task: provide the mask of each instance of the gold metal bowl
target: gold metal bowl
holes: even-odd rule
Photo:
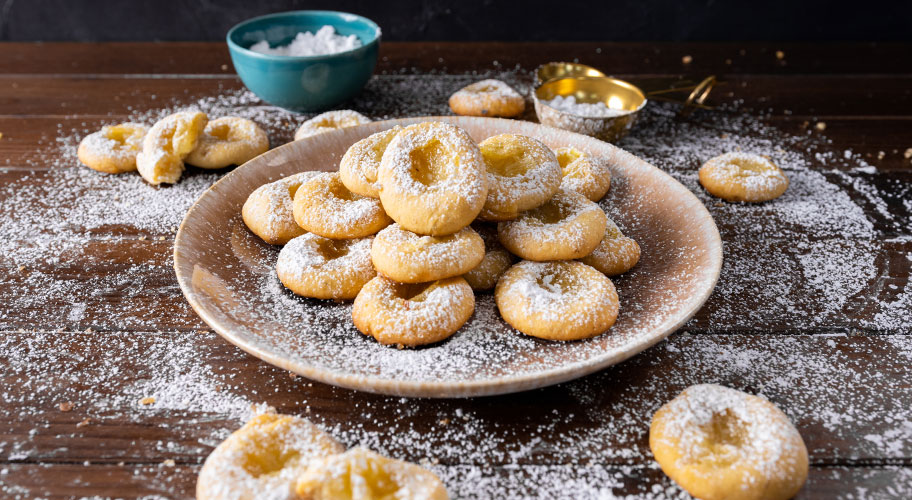
[[[624,137],[635,123],[638,113],[648,102],[645,94],[638,87],[622,80],[601,76],[585,76],[581,77],[567,77],[546,81],[537,87],[532,96],[539,121],[543,124],[595,137],[610,142],[614,142]],[[625,113],[610,117],[591,117],[572,114],[552,107],[544,103],[558,96],[574,96],[578,103],[593,103],[602,102],[611,109],[626,111]]]
[[[570,77],[602,77],[606,76],[603,72],[593,67],[584,64],[565,62],[552,62],[541,65],[536,69],[535,73],[537,81],[537,85],[553,80]]]

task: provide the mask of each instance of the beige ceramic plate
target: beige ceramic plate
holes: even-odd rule
[[[708,298],[718,278],[722,260],[720,235],[708,211],[684,186],[650,164],[614,146],[589,137],[528,122],[487,118],[461,117],[435,117],[384,121],[318,135],[271,150],[225,176],[202,195],[185,217],[175,242],[175,268],[183,293],[200,316],[227,340],[261,359],[314,380],[360,390],[404,396],[447,397],[487,395],[522,391],[574,379],[627,359],[662,340],[688,320]],[[475,314],[456,335],[438,345],[406,351],[382,346],[355,330],[351,320],[351,304],[300,298],[283,289],[273,270],[278,248],[267,245],[246,230],[239,213],[249,193],[262,184],[305,170],[336,170],[340,158],[351,144],[379,130],[429,120],[440,120],[460,125],[478,141],[499,133],[517,133],[538,138],[553,148],[571,145],[612,160],[612,189],[601,204],[627,234],[637,240],[643,249],[640,264],[628,274],[615,279],[621,302],[619,319],[609,333],[589,340],[565,343],[542,341],[519,334],[500,319],[491,294],[478,294]]]

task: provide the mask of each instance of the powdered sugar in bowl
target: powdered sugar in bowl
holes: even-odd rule
[[[228,32],[227,41],[233,64],[243,83],[260,98],[272,104],[297,111],[316,111],[331,108],[357,95],[368,81],[377,62],[381,30],[373,21],[358,15],[333,11],[292,11],[253,18],[236,25]]]
[[[607,77],[593,77],[585,76],[560,78],[547,81],[538,86],[533,93],[533,98],[537,115],[541,123],[571,131],[588,135],[610,142],[617,141],[626,135],[634,123],[638,112],[646,105],[647,100],[643,92],[635,86],[621,80]]]

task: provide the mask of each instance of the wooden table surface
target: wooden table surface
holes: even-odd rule
[[[577,382],[517,395],[466,400],[407,400],[342,390],[293,377],[240,351],[212,332],[185,304],[170,266],[173,231],[157,233],[121,226],[59,236],[82,238],[78,251],[69,250],[33,269],[0,256],[0,348],[0,497],[140,497],[191,498],[202,461],[219,439],[241,424],[233,413],[199,404],[163,408],[120,397],[157,373],[175,373],[172,385],[189,384],[199,366],[239,400],[268,404],[283,412],[311,416],[344,437],[375,436],[372,445],[405,460],[429,460],[463,497],[539,495],[543,481],[584,498],[608,493],[657,498],[682,495],[652,462],[644,424],[657,407],[694,381],[711,381],[766,395],[793,417],[810,450],[810,479],[800,498],[887,498],[912,496],[912,299],[912,160],[903,154],[912,144],[912,45],[848,44],[383,43],[378,74],[453,73],[520,67],[528,70],[543,62],[578,59],[629,79],[715,74],[728,82],[713,95],[715,102],[732,103],[789,134],[814,133],[835,152],[850,151],[874,167],[845,179],[861,179],[851,195],[869,223],[868,236],[830,234],[821,245],[867,249],[873,271],[856,278],[850,296],[832,298],[843,288],[828,285],[829,268],[814,277],[772,269],[714,295],[682,332],[629,361]],[[4,186],[46,182],[56,163],[52,147],[62,130],[97,126],[143,110],[241,87],[222,43],[6,44],[0,57],[0,171]],[[726,266],[735,266],[763,251],[802,257],[790,233],[740,239],[727,211],[712,209],[724,238]],[[757,291],[780,283],[813,280],[821,286],[795,286],[782,293],[786,306],[760,318],[750,312],[771,305],[759,303]],[[133,272],[145,272],[141,291],[114,285],[99,291],[78,284]],[[71,285],[75,296],[62,298],[33,277],[37,274]],[[47,235],[38,227],[14,238],[21,247],[39,246]],[[16,192],[0,190],[0,216],[13,217]],[[810,157],[810,168],[828,172],[826,157]],[[840,307],[822,312],[813,309],[823,296]],[[68,186],[54,186],[48,196],[63,195]],[[71,314],[75,302],[82,304],[80,314]],[[884,321],[885,303],[893,316]]]

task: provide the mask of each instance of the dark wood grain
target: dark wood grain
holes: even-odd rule
[[[908,323],[876,321],[877,305],[898,301],[912,275],[912,213],[912,161],[903,155],[912,143],[912,47],[900,44],[401,43],[383,43],[377,78],[399,78],[398,73],[528,70],[545,61],[578,59],[634,81],[716,74],[727,82],[713,93],[714,104],[736,104],[790,134],[820,134],[837,151],[852,149],[876,168],[840,178],[840,166],[813,159],[811,165],[848,193],[872,222],[871,236],[850,238],[833,231],[811,242],[788,228],[774,238],[734,220],[732,206],[705,199],[725,241],[726,268],[712,297],[681,333],[629,361],[578,381],[524,394],[467,400],[406,400],[348,391],[300,379],[247,355],[218,337],[197,317],[179,292],[170,263],[174,227],[142,231],[130,226],[70,227],[20,235],[15,241],[25,249],[50,237],[82,239],[52,259],[21,265],[0,254],[0,343],[10,359],[0,359],[0,450],[0,483],[3,493],[18,498],[91,496],[191,498],[200,463],[215,444],[240,423],[238,409],[207,408],[205,402],[175,403],[166,387],[144,385],[164,377],[176,384],[203,384],[218,402],[264,403],[284,412],[305,415],[338,432],[348,446],[360,439],[396,457],[417,461],[431,456],[444,477],[461,478],[469,469],[482,471],[487,484],[510,488],[494,495],[541,494],[536,485],[562,483],[578,475],[613,478],[606,487],[616,494],[642,496],[673,485],[653,464],[646,440],[647,420],[658,406],[692,383],[711,381],[766,395],[792,417],[807,443],[813,464],[810,479],[800,498],[894,497],[912,480],[912,450],[867,439],[897,432],[912,400],[908,374]],[[54,44],[3,44],[0,73],[0,186],[50,186],[61,163],[58,131],[78,134],[142,111],[241,88],[222,43]],[[808,284],[798,263],[811,244],[823,247],[860,246],[873,258],[873,268],[838,308],[829,307],[825,287]],[[790,294],[803,310],[780,310],[768,290],[772,279],[794,282]],[[731,272],[738,263],[758,261],[777,254],[775,274]],[[877,188],[874,201],[852,185],[859,177]],[[291,120],[273,139],[289,140],[297,121]],[[454,493],[461,498],[481,498],[471,484]],[[467,439],[450,425],[472,428],[477,434]],[[373,116],[395,114],[395,110],[362,109]],[[144,396],[159,396],[155,405],[138,403]],[[826,123],[825,134],[812,130],[818,120]],[[19,217],[9,205],[0,217]],[[65,293],[47,286],[66,282]]]

